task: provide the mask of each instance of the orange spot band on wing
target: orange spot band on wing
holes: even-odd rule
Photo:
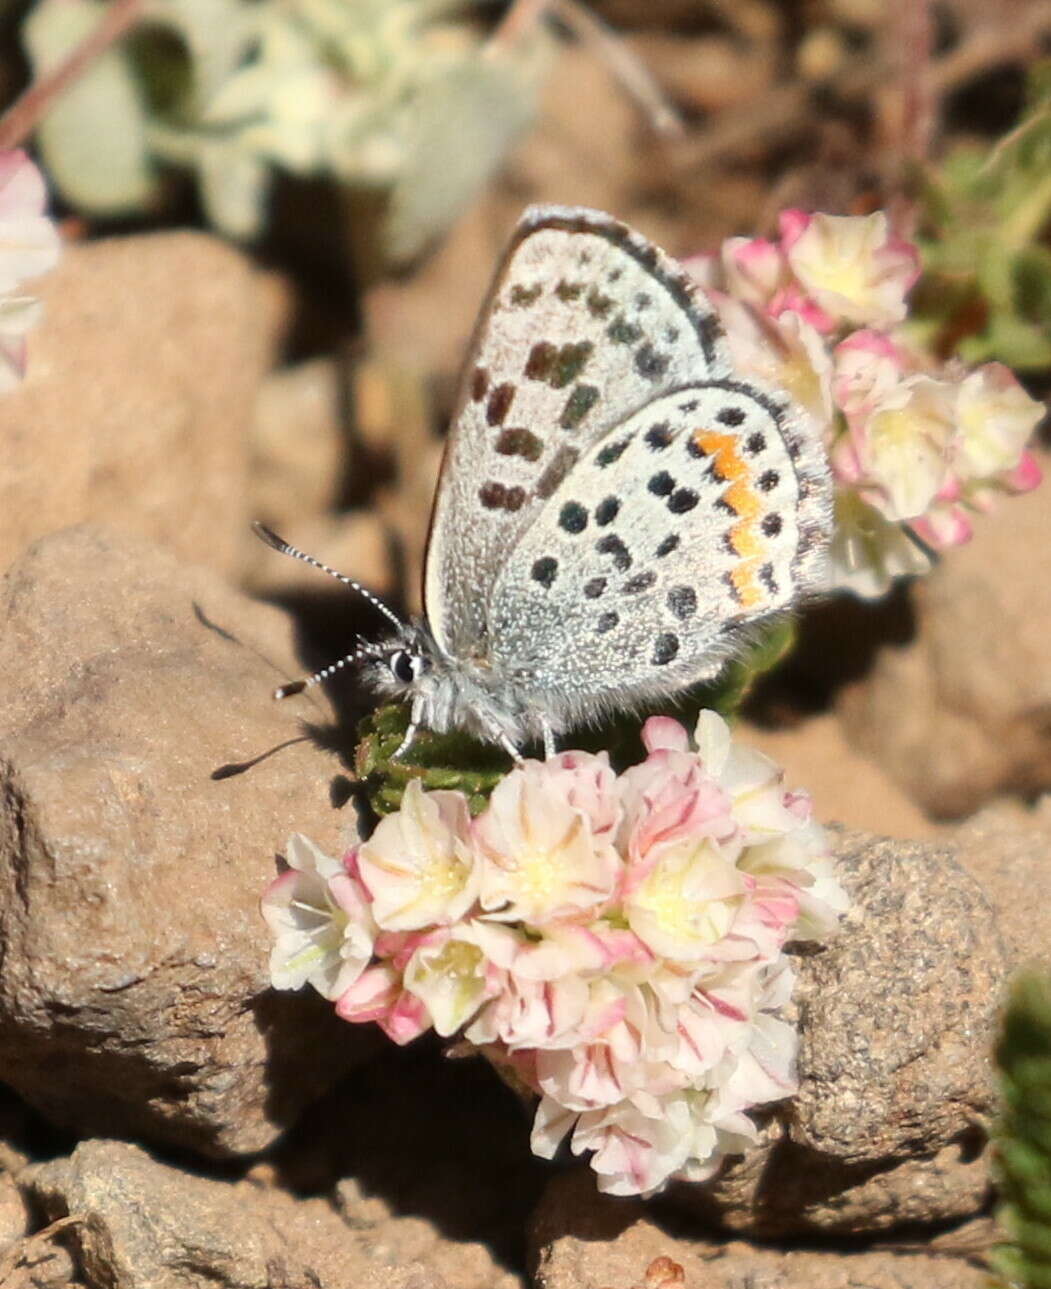
[[[740,603],[745,608],[755,607],[762,599],[762,593],[755,579],[755,563],[750,561],[738,566],[731,571],[730,577]]]
[[[693,436],[693,441],[703,454],[714,458],[713,474],[730,485],[722,495],[722,501],[739,517],[729,533],[731,545],[742,561],[730,572],[730,580],[739,602],[744,609],[754,608],[763,600],[763,592],[757,582],[758,567],[765,551],[765,544],[756,529],[756,521],[763,512],[763,504],[751,486],[752,469],[739,455],[735,436],[710,429],[698,429]]]

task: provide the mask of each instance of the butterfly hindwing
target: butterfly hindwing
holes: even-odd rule
[[[491,648],[486,610],[495,579],[528,527],[597,440],[654,398],[696,380],[729,375],[717,321],[708,301],[671,259],[610,216],[586,210],[542,206],[527,212],[498,271],[480,319],[465,371],[432,519],[424,595],[429,624],[439,646],[454,657],[486,659]]]
[[[694,385],[653,400],[592,446],[546,502],[498,575],[488,608],[491,660],[500,673],[550,695],[569,723],[587,713],[671,693],[715,673],[752,623],[779,611],[820,582],[829,521],[828,480],[816,445],[805,440],[784,402],[742,382],[723,380]]]

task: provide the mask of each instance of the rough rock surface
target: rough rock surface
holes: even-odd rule
[[[345,781],[340,764],[309,741],[297,742],[240,774],[213,782],[214,769],[301,736],[303,711],[324,724],[321,704],[271,703],[272,684],[296,672],[283,615],[232,592],[208,571],[183,567],[150,543],[82,526],[55,535],[33,546],[0,586],[0,673],[7,682],[0,713],[0,1061],[5,1081],[51,1121],[77,1131],[137,1137],[215,1154],[258,1151],[377,1041],[368,1031],[339,1023],[319,998],[272,994],[267,983],[268,935],[258,912],[259,895],[276,870],[275,852],[295,828],[335,846],[341,822],[329,799]]]
[[[577,1172],[554,1181],[537,1213],[532,1234],[536,1283],[539,1289],[624,1289],[644,1283],[645,1271],[657,1258],[669,1258],[683,1268],[685,1289],[863,1289],[984,1289],[989,1273],[962,1253],[905,1247],[849,1251],[802,1249],[785,1251],[705,1236],[684,1239],[673,1223],[663,1230],[657,1213],[640,1203],[598,1195],[590,1179]]]
[[[24,1235],[28,1227],[29,1219],[23,1199],[10,1173],[0,1171],[0,1257],[4,1254],[12,1243]]]
[[[419,1219],[393,1216],[380,1202],[366,1200],[340,1213],[324,1197],[299,1198],[277,1186],[266,1167],[237,1182],[198,1177],[156,1160],[134,1145],[95,1139],[80,1144],[70,1157],[27,1168],[19,1181],[50,1220],[74,1213],[81,1219],[71,1230],[71,1243],[85,1281],[117,1289],[184,1289],[189,1285],[216,1284],[228,1289],[346,1289],[350,1286],[374,1286],[378,1289],[439,1289],[448,1282],[460,1289],[514,1289],[516,1279],[500,1269],[481,1245],[445,1240]]]
[[[124,237],[66,249],[58,267],[33,285],[45,304],[45,319],[33,333],[26,381],[0,401],[0,567],[6,567],[29,542],[67,525],[90,519],[151,536],[186,557],[230,571],[236,567],[247,522],[248,435],[258,386],[270,361],[284,307],[279,290],[242,255],[213,236],[181,232]]]
[[[836,847],[841,878],[853,901],[841,935],[827,947],[801,956],[796,999],[801,1029],[799,1095],[769,1119],[761,1142],[710,1185],[675,1187],[674,1202],[736,1230],[771,1236],[817,1231],[855,1233],[889,1229],[904,1223],[945,1221],[969,1216],[981,1209],[989,1188],[976,1124],[993,1106],[993,1080],[989,1052],[1004,969],[1002,950],[990,905],[947,848],[844,834]]]
[[[1051,624],[1051,588],[1044,559],[1035,555],[1051,546],[1051,513],[1045,488],[1031,494],[1004,502],[995,515],[982,521],[973,544],[949,551],[939,567],[913,587],[917,638],[902,648],[883,649],[871,673],[845,691],[837,706],[850,742],[880,763],[924,810],[937,817],[952,818],[967,815],[999,793],[1034,794],[1051,789],[1051,652],[1046,645]]]

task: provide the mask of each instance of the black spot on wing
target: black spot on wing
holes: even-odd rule
[[[531,431],[523,427],[510,427],[502,429],[495,442],[495,449],[498,454],[509,456],[518,456],[532,462],[537,461],[543,453],[543,441]]]
[[[562,429],[570,430],[577,428],[592,408],[599,401],[600,393],[596,387],[579,382],[572,390],[561,413],[559,424]]]
[[[481,503],[484,508],[492,510],[502,509],[512,512],[519,510],[525,502],[526,496],[524,489],[516,485],[509,487],[497,481],[488,481],[480,487],[478,495]]]
[[[636,324],[628,321],[621,314],[611,323],[606,332],[607,337],[614,343],[629,345],[634,344],[642,338],[643,334],[642,328]]]
[[[630,436],[604,445],[596,455],[596,462],[600,468],[605,468],[615,463],[628,447],[631,441]]]
[[[673,438],[673,433],[668,422],[660,422],[650,427],[644,437],[647,444],[652,451],[660,451],[668,447]]]
[[[669,510],[676,514],[684,514],[695,508],[699,500],[697,492],[690,488],[682,487],[675,490],[668,499],[667,504]]]
[[[593,344],[589,341],[572,342],[557,346],[547,341],[540,341],[533,345],[527,358],[523,373],[526,378],[547,383],[556,389],[563,388],[572,383],[584,368],[593,350]]]
[[[670,360],[669,355],[657,351],[650,343],[646,342],[636,351],[634,359],[634,367],[638,374],[648,380],[658,380],[666,373]]]
[[[655,665],[664,665],[673,660],[678,654],[680,646],[679,637],[672,632],[660,634],[655,640],[652,660]]]
[[[621,504],[619,498],[612,496],[608,496],[595,508],[595,522],[603,528],[613,522],[619,512]]]
[[[622,589],[625,594],[637,594],[649,589],[653,586],[657,579],[657,574],[652,570],[646,570],[635,575],[625,583]]]
[[[671,612],[681,621],[685,621],[695,614],[697,609],[697,595],[693,587],[686,585],[673,587],[668,593],[667,600]]]
[[[520,284],[515,284],[510,288],[509,299],[510,304],[515,307],[528,307],[537,301],[542,291],[542,286],[539,282],[529,287],[525,287]]]
[[[513,383],[505,382],[492,389],[486,407],[486,417],[488,425],[494,427],[501,424],[505,419],[515,397],[516,387]]]
[[[616,302],[613,298],[602,293],[598,288],[593,286],[589,291],[586,300],[587,309],[592,316],[600,320],[606,318]]]
[[[558,561],[552,557],[542,557],[534,561],[531,570],[531,578],[547,589],[553,585],[558,571]]]
[[[598,552],[610,556],[616,569],[622,572],[626,571],[631,567],[632,559],[630,552],[622,539],[615,534],[607,534],[598,540],[595,547]]]
[[[588,523],[588,510],[577,501],[568,501],[562,506],[559,516],[559,525],[565,532],[576,535],[585,530]]]

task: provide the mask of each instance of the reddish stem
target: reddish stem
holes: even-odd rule
[[[12,149],[22,145],[61,94],[84,73],[91,63],[128,31],[141,16],[144,0],[112,0],[96,27],[54,68],[32,84],[0,118],[0,150]]]

